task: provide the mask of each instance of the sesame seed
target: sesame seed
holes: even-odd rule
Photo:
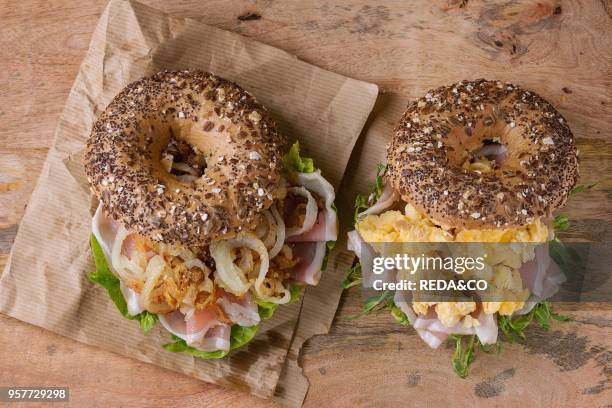
[[[217,97],[218,101],[223,102],[225,99],[225,92],[223,88],[218,88],[217,91]]]
[[[262,118],[258,111],[252,111],[249,115],[248,117],[251,121],[255,123],[259,122]]]

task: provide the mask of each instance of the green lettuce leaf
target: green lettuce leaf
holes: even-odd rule
[[[553,223],[553,229],[555,234],[566,230],[570,228],[570,223],[568,217],[564,215],[559,215],[554,218]]]
[[[468,341],[466,347],[462,347],[462,336],[451,336],[456,342],[455,351],[452,358],[452,365],[455,372],[462,378],[466,378],[469,372],[469,369],[473,360],[473,356],[474,348],[476,341],[476,335],[468,335]]]
[[[411,325],[407,316],[399,307],[392,302],[390,302],[390,304],[391,314],[396,321],[402,325],[407,327],[411,327]]]
[[[260,326],[257,325],[249,327],[245,327],[237,325],[232,326],[230,341],[230,349],[232,350],[241,347],[251,341],[254,337]]]
[[[375,295],[367,299],[362,308],[361,312],[357,315],[349,316],[348,319],[353,320],[369,314],[375,311],[385,309],[392,307],[393,303],[394,291],[389,290],[385,290],[379,295]]]
[[[303,286],[295,284],[292,284],[290,287],[291,298],[290,301],[286,304],[288,305],[292,304],[296,302],[300,299],[302,292],[304,288]]]
[[[128,317],[127,304],[120,290],[120,280],[111,272],[101,247],[94,235],[92,233],[90,241],[93,256],[96,269],[96,271],[89,274],[90,281],[98,284],[106,289],[111,299],[114,303],[119,311],[124,317]]]
[[[356,197],[354,207],[355,208],[353,222],[353,226],[356,226],[358,222],[359,214],[369,208],[368,200],[366,196],[359,194]]]
[[[266,301],[259,299],[253,299],[258,306],[258,311],[260,316],[262,320],[265,320],[271,318],[276,309],[280,306],[278,304]],[[303,287],[299,285],[295,284],[291,284],[289,288],[291,295],[291,300],[285,305],[289,305],[296,302],[300,297]]]
[[[362,281],[361,268],[361,264],[357,261],[349,270],[342,283],[343,289],[347,289],[360,284]]]
[[[337,241],[327,241],[326,244],[326,250],[323,261],[322,266],[322,271],[325,271],[327,267],[328,259],[330,252],[335,248],[336,242]],[[337,214],[337,208],[335,204],[336,203],[332,203],[331,207]]]
[[[101,247],[93,233],[90,238],[90,243],[94,260],[96,271],[89,274],[88,277],[92,282],[104,287],[107,291],[111,299],[121,314],[126,318],[130,320],[138,320],[142,332],[146,335],[155,325],[157,321],[157,315],[146,311],[133,316],[128,313],[127,304],[120,289],[120,280],[111,271]]]
[[[146,335],[155,325],[158,319],[157,314],[152,313],[148,311],[144,311],[136,316],[138,318],[140,326],[142,333]]]
[[[387,165],[380,163],[377,165],[377,169],[375,181],[372,191],[374,194],[374,202],[378,200],[382,194],[384,190],[384,182],[383,177],[387,169]]]
[[[255,301],[258,306],[258,310],[260,317],[262,320],[266,320],[272,317],[272,316],[279,305],[275,303],[264,301],[259,299],[255,299]]]
[[[367,196],[359,194],[356,197],[354,206],[355,210],[354,214],[353,227],[358,223],[358,217],[360,213],[367,209],[379,199],[382,194],[384,190],[384,182],[383,177],[387,170],[387,166],[383,164],[379,163],[377,166],[377,170],[374,184],[372,185],[370,194]]]
[[[162,345],[165,350],[178,353],[183,352],[189,353],[198,358],[205,359],[218,359],[224,357],[228,353],[221,350],[207,352],[199,350],[193,347],[187,345],[185,341],[176,335],[172,335],[173,342]]]
[[[228,352],[222,350],[210,351],[208,352],[199,350],[186,344],[186,341],[175,335],[170,336],[175,341],[163,345],[162,347],[166,350],[172,352],[184,352],[192,355],[198,358],[205,359],[217,359],[225,357],[228,353]],[[243,346],[252,340],[259,329],[258,325],[247,327],[237,325],[233,325],[231,329],[230,342],[230,350],[234,350]]]
[[[569,194],[570,197],[574,196],[582,192],[585,192],[590,190],[598,183],[591,183],[593,184],[583,185],[585,184],[578,185],[571,190]]]
[[[291,147],[288,153],[283,156],[283,160],[284,164],[286,170],[292,172],[309,173],[315,170],[313,161],[311,158],[301,157],[300,152],[299,142],[296,141]]]
[[[553,227],[555,234],[569,229],[570,225],[569,218],[565,215],[559,215],[554,218],[553,223]],[[597,183],[590,184],[584,184],[578,185],[571,190],[568,197],[572,197],[580,193],[590,191],[593,187],[597,185]]]
[[[571,320],[571,317],[559,315],[552,310],[551,302],[544,301],[539,303],[527,314],[516,316],[510,316],[498,315],[498,325],[508,342],[512,343],[519,338],[524,340],[526,338],[524,330],[535,321],[544,329],[549,330],[552,320],[565,321]]]
[[[556,238],[549,242],[549,252],[551,257],[558,266],[567,274],[580,273],[583,269],[584,264],[578,252],[573,248],[566,246],[557,238]]]
[[[552,310],[550,302],[543,301],[539,303],[527,314],[515,316],[510,316],[498,315],[498,326],[503,334],[505,341],[512,343],[518,339],[526,340],[525,330],[534,322],[537,322],[543,329],[548,330],[553,320],[566,321],[571,320],[571,317],[559,315]],[[482,344],[476,335],[454,335],[450,337],[455,340],[455,351],[452,358],[452,365],[455,372],[462,378],[466,378],[469,372],[470,366],[474,358],[474,353],[476,346],[488,353],[501,350],[501,339],[496,344],[486,345]],[[468,337],[465,347],[462,344],[462,339]]]
[[[327,267],[329,255],[330,253],[334,248],[336,244],[336,241],[327,241],[326,244],[326,249],[321,269],[323,271],[325,271]]]

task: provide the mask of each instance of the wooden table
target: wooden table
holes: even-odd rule
[[[517,1],[483,2],[474,0],[424,1],[417,2],[352,0],[332,2],[320,1],[214,1],[182,0],[171,2],[159,0],[144,3],[180,16],[203,18],[205,22],[281,48],[311,63],[348,76],[379,84],[382,94],[365,131],[390,131],[396,118],[387,114],[429,88],[465,78],[484,77],[512,80],[541,93],[559,108],[576,134],[583,155],[582,180],[600,182],[587,198],[570,202],[566,212],[580,220],[570,236],[609,240],[612,140],[609,128],[612,117],[612,3],[608,1]],[[311,385],[305,405],[404,405],[430,406],[456,404],[604,406],[612,401],[612,313],[608,304],[562,308],[576,320],[553,325],[552,331],[532,330],[526,345],[505,345],[501,356],[478,355],[468,380],[457,379],[450,368],[450,347],[433,352],[422,345],[413,332],[394,324],[388,314],[376,314],[354,321],[346,318],[359,310],[362,300],[357,289],[344,295],[331,334],[310,339],[303,350],[300,360]],[[0,266],[4,265],[20,221],[53,136],[53,131],[105,0],[0,1],[0,65]],[[70,386],[73,406],[143,406],[143,397],[149,406],[262,406],[270,403],[69,340],[0,314],[0,384]],[[358,148],[351,161],[358,160]]]

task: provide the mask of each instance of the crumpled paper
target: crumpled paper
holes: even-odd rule
[[[200,360],[189,355],[166,352],[160,346],[169,341],[169,334],[158,326],[146,336],[141,335],[137,323],[122,318],[103,289],[89,282],[86,274],[93,270],[89,246],[91,194],[83,171],[83,149],[95,119],[115,95],[129,82],[161,70],[202,69],[239,83],[269,109],[281,132],[300,141],[304,155],[313,157],[326,178],[338,189],[354,145],[377,97],[378,87],[317,68],[275,48],[203,24],[193,19],[174,18],[133,1],[111,0],[100,19],[56,130],[55,139],[22,221],[6,266],[0,278],[0,312],[77,340],[189,375],[208,382],[233,387],[261,397],[272,397],[287,405],[300,406],[309,386],[297,363],[298,352],[306,338],[329,330],[342,291],[340,282],[352,259],[343,242],[339,242],[319,285],[307,288],[302,302],[278,309],[273,318],[264,322],[255,340],[221,360]]]

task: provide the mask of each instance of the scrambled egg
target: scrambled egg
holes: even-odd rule
[[[387,211],[379,215],[369,215],[359,222],[356,227],[360,234],[366,242],[442,242],[453,241],[453,237],[450,232],[436,226],[428,219],[423,215],[419,213],[411,206],[407,204],[406,209],[411,209],[404,214],[399,211]]]
[[[496,229],[469,229],[454,231],[442,227],[417,210],[411,205],[407,203],[404,213],[397,211],[387,211],[379,215],[368,215],[358,222],[356,228],[365,241],[370,243],[395,242],[452,242],[475,243],[517,243],[516,245],[486,246],[485,270],[481,271],[465,271],[466,278],[477,277],[489,281],[488,292],[492,298],[512,298],[518,301],[492,302],[482,302],[483,311],[488,314],[499,313],[503,315],[509,315],[523,307],[529,293],[523,286],[519,270],[521,264],[534,258],[534,245],[521,243],[535,243],[548,241],[550,232],[548,228],[539,218],[530,224],[516,228]],[[413,308],[416,313],[426,315],[430,307],[434,306],[438,317],[445,326],[452,327],[461,321],[464,326],[476,326],[479,322],[470,316],[477,308],[476,302],[420,302],[414,301]]]
[[[423,214],[418,211],[411,205],[407,203],[404,215],[399,211],[387,211],[379,215],[368,215],[359,222],[356,227],[360,234],[366,242],[492,242],[545,242],[548,238],[549,232],[547,227],[538,219],[530,224],[516,228],[496,229],[470,229],[457,231],[454,235],[448,230],[437,225]]]
[[[547,227],[538,218],[533,223],[516,228],[496,229],[470,229],[458,231],[455,237],[455,242],[489,242],[493,243],[526,242],[545,242],[548,238],[549,232]]]

